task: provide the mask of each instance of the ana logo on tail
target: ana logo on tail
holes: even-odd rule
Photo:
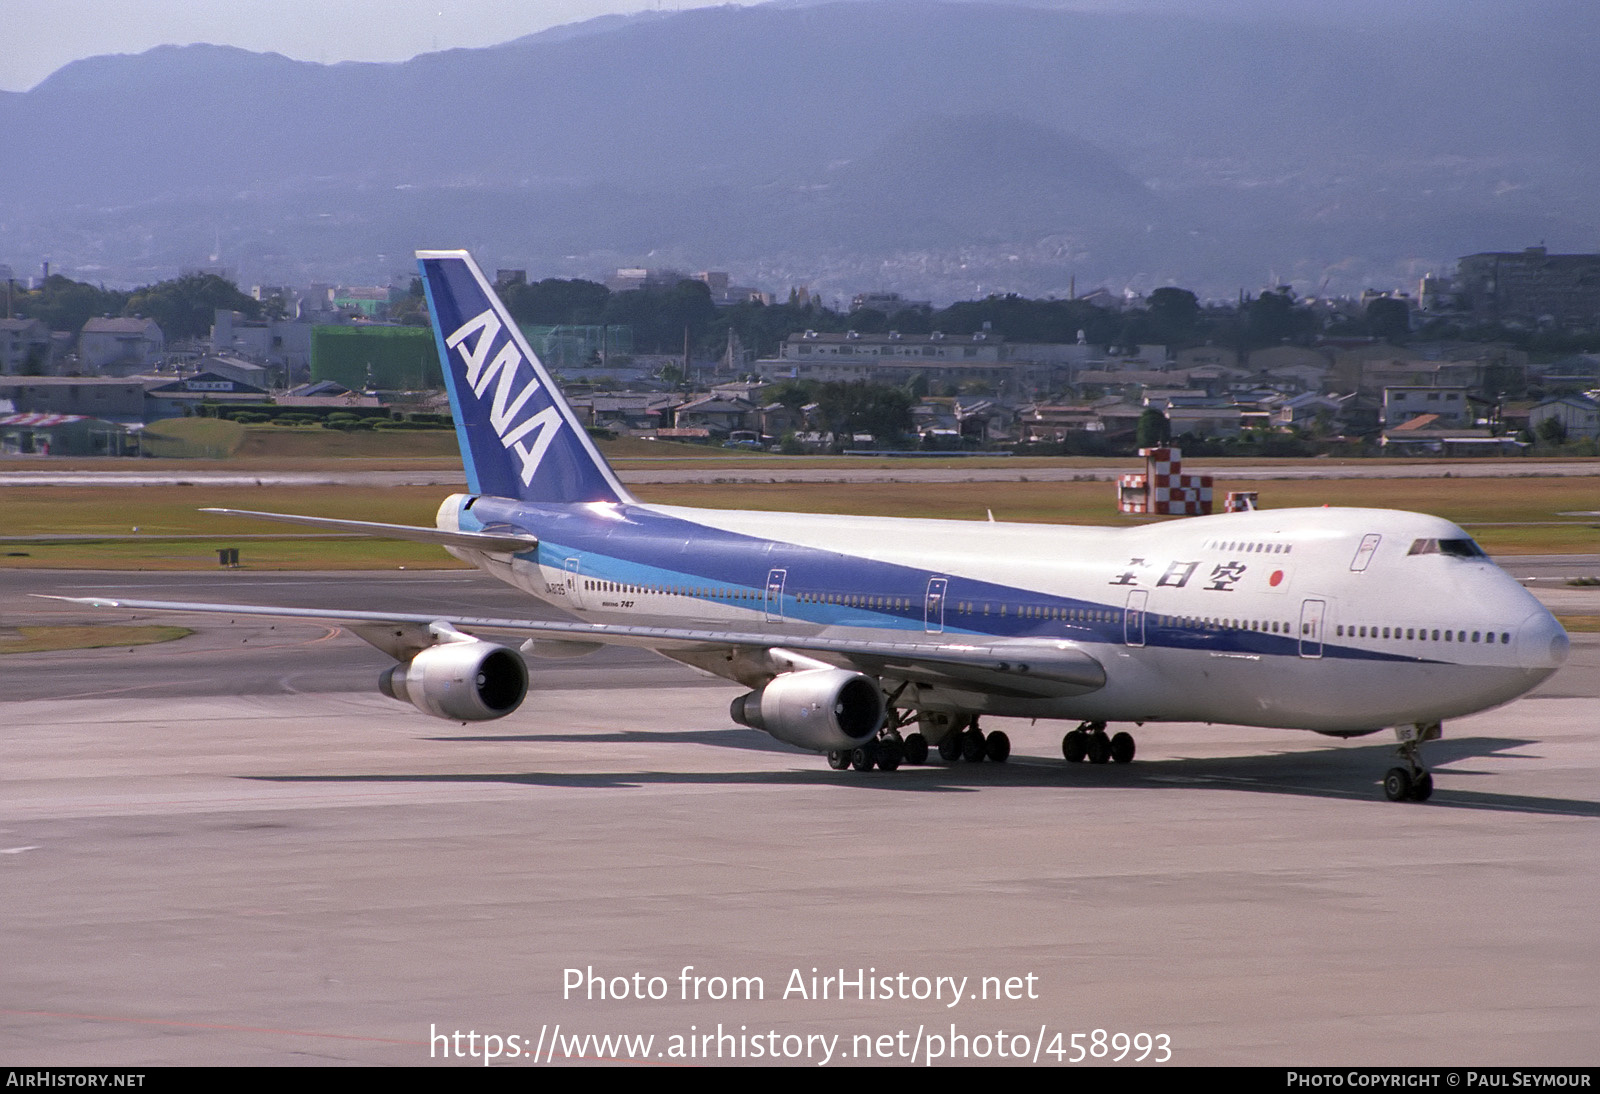
[[[552,379],[471,257],[464,251],[418,251],[418,255],[470,492],[544,504],[615,503],[632,501],[584,430]]]
[[[465,323],[445,338],[446,345],[460,354],[472,392],[481,400],[493,383],[494,393],[489,415],[489,422],[505,448],[520,459],[522,483],[526,486],[532,482],[546,453],[562,425],[560,413],[554,404],[518,419],[528,402],[543,386],[531,368],[524,368],[524,360],[514,341],[508,337],[491,361],[490,354],[503,328],[500,320],[491,307]],[[513,393],[520,371],[526,373],[526,381],[520,392]],[[469,346],[464,344],[476,334],[476,339]],[[531,433],[532,437],[526,444],[523,439]]]

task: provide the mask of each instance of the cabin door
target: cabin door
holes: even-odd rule
[[[945,602],[949,579],[942,577],[936,577],[929,580],[925,597],[925,633],[935,634],[942,633],[944,629],[944,618]]]
[[[1299,643],[1299,653],[1301,657],[1310,659],[1321,658],[1323,651],[1323,624],[1326,604],[1321,600],[1308,599],[1303,601],[1300,624]]]
[[[765,620],[770,623],[783,621],[783,599],[786,580],[786,569],[774,568],[769,571],[766,585],[765,602]]]
[[[1352,572],[1364,572],[1383,537],[1379,534],[1367,534],[1362,538],[1356,554],[1351,563],[1350,568]]]
[[[574,609],[582,610],[585,605],[582,593],[581,561],[579,557],[568,557],[564,563],[566,592],[569,603]]]
[[[1124,632],[1125,644],[1130,647],[1143,647],[1145,643],[1145,619],[1148,590],[1132,590],[1129,595],[1124,614]]]

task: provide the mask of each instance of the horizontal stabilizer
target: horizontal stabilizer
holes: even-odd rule
[[[532,535],[510,533],[455,531],[417,526],[218,508],[204,508],[202,512],[299,524],[340,532],[434,544],[441,546],[500,553],[529,551],[538,547],[538,538]]]

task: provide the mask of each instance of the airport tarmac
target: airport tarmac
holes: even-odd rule
[[[1179,1064],[1593,1065],[1600,1054],[1600,933],[1593,928],[1594,878],[1600,875],[1600,635],[1576,634],[1569,665],[1520,702],[1450,724],[1426,752],[1438,789],[1426,805],[1387,803],[1377,785],[1394,752],[1387,735],[1344,741],[1280,731],[1186,725],[1144,726],[1131,766],[1066,765],[1058,726],[994,719],[1015,743],[1012,762],[843,773],[727,719],[736,688],[633,650],[533,666],[535,692],[511,718],[469,726],[435,720],[378,695],[374,680],[389,659],[331,627],[216,620],[169,645],[0,657],[0,1064],[134,1067],[167,1064],[426,1063],[494,1036],[515,1067],[532,1051],[666,1062],[782,1062],[885,1063],[960,1062],[1066,1062],[1125,1033]],[[535,612],[478,574],[109,574],[12,571],[0,578],[0,624],[122,619],[28,598],[34,591],[378,607]],[[1596,559],[1501,560],[1534,588],[1565,572],[1595,573]],[[1559,587],[1565,611],[1592,612],[1600,591]],[[593,1034],[653,1035],[649,1047],[566,1040]],[[762,998],[708,998],[758,984]]]

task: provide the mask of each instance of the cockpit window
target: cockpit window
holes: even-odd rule
[[[1486,553],[1470,538],[1458,539],[1415,539],[1407,555],[1442,554],[1458,558],[1475,559],[1487,558]]]

